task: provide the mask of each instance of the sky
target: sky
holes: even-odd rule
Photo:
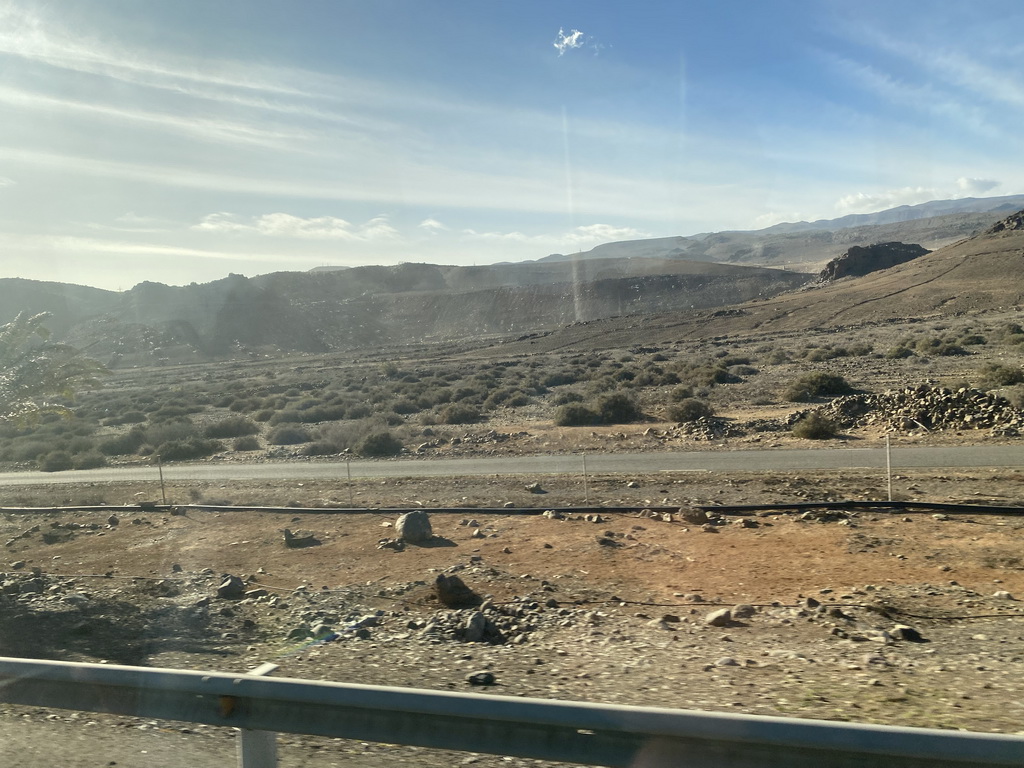
[[[0,0],[0,275],[125,290],[145,280],[177,285],[286,270],[410,262],[469,265],[534,259],[583,250],[611,241],[763,227],[783,221],[824,219],[941,199],[1024,193],[1024,41],[1024,5],[1017,0],[973,3],[928,0],[623,2],[610,0],[177,0],[170,4],[125,0]]]

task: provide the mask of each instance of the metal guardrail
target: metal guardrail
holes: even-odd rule
[[[755,716],[567,702],[465,693],[456,693],[166,669],[0,658],[0,698],[3,702],[194,722],[260,731],[285,732],[607,766],[646,768],[677,766],[828,768],[899,766],[903,768],[953,768],[1024,765],[1024,737]]]

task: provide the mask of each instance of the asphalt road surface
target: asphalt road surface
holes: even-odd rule
[[[290,479],[337,479],[375,477],[418,477],[529,474],[574,474],[583,472],[585,462],[587,473],[618,474],[681,471],[773,471],[886,468],[886,452],[883,448],[870,448],[676,452],[447,459],[354,460],[350,462],[308,461],[285,461],[251,464],[217,463],[172,464],[162,467],[166,481],[188,480],[203,481]],[[956,447],[901,447],[892,449],[892,468],[939,468],[1024,467],[1024,444]],[[0,487],[58,483],[121,482],[157,479],[158,468],[154,466],[45,473],[37,471],[31,472],[0,473]]]

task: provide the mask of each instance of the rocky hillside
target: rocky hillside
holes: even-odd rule
[[[307,273],[277,273],[251,278],[235,275],[210,283],[176,287],[147,282],[121,294],[62,284],[0,279],[0,301],[5,321],[22,311],[53,313],[52,327],[58,335],[112,366],[178,362],[256,353],[312,352],[468,338],[482,335],[528,333],[614,316],[709,308],[775,295],[809,281],[806,273],[665,259],[609,260],[583,262],[510,264],[478,267],[409,264]]]

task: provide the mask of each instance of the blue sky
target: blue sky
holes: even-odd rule
[[[320,266],[416,262],[480,264],[575,252],[607,241],[762,227],[781,221],[814,220],[939,199],[1024,193],[1021,123],[1024,118],[1024,6],[1017,2],[678,2],[414,0],[178,0],[166,4],[124,0],[69,0],[57,3],[0,1],[0,275],[127,289],[144,280],[178,284]]]

